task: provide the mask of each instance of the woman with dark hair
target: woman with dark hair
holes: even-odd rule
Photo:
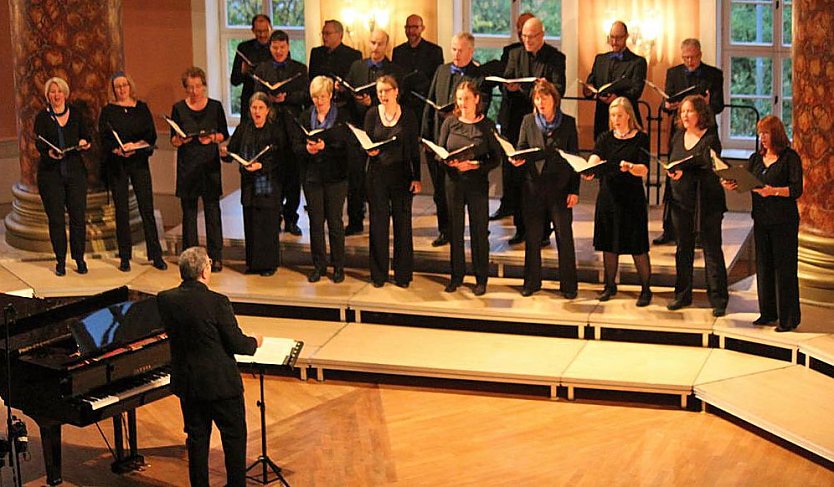
[[[207,97],[206,74],[200,67],[191,67],[184,72],[181,78],[182,85],[186,92],[186,98],[173,105],[171,119],[184,131],[184,137],[171,128],[171,143],[177,150],[176,195],[181,199],[183,249],[199,245],[197,226],[198,198],[202,198],[204,214],[208,255],[212,260],[212,272],[222,271],[222,248],[223,242],[220,207],[220,198],[222,191],[219,151],[217,145],[229,137],[224,110],[219,101]]]
[[[246,273],[267,276],[273,275],[280,263],[279,244],[279,222],[281,202],[281,187],[279,175],[279,158],[287,155],[287,139],[284,125],[271,109],[271,104],[268,94],[256,91],[250,98],[248,106],[248,115],[237,128],[226,146],[221,146],[221,151],[224,161],[233,161],[231,153],[239,156],[241,183],[241,202],[243,214],[245,245]]]
[[[129,76],[120,71],[111,76],[111,100],[102,110],[99,117],[99,131],[105,158],[103,171],[113,196],[116,220],[116,232],[120,261],[119,270],[129,272],[132,253],[132,244],[129,209],[129,184],[133,187],[143,226],[148,259],[152,261],[155,268],[165,270],[167,265],[163,258],[154,214],[153,191],[148,159],[153,152],[157,136],[151,113],[146,103],[136,98],[135,84]]]
[[[324,228],[326,220],[330,247],[330,261],[334,269],[331,280],[335,283],[344,282],[345,246],[345,232],[342,214],[347,193],[347,146],[350,135],[346,127],[347,114],[332,103],[333,91],[333,81],[327,76],[317,76],[311,81],[309,89],[313,104],[301,114],[298,122],[306,131],[323,130],[315,135],[307,135],[300,128],[293,140],[294,151],[301,159],[301,180],[309,215],[311,256],[314,269],[308,276],[308,282],[317,282],[326,274],[327,262]]]
[[[464,243],[465,211],[468,207],[472,263],[477,282],[472,292],[478,297],[486,292],[489,253],[488,230],[489,215],[488,172],[500,164],[502,154],[494,135],[496,125],[481,112],[479,87],[472,81],[467,80],[460,83],[455,90],[456,107],[453,115],[444,120],[437,144],[450,152],[472,145],[472,158],[446,161],[446,171],[445,186],[449,215],[451,278],[445,292],[453,292],[462,284],[465,273],[465,248]]]
[[[801,319],[797,266],[799,218],[796,201],[803,193],[803,171],[800,157],[791,147],[783,124],[779,118],[769,115],[758,122],[757,129],[761,143],[760,149],[749,158],[747,169],[764,183],[764,187],[752,190],[752,212],[756,253],[757,287],[760,316],[753,323],[757,325],[768,325],[778,321],[777,332],[791,331],[799,326]],[[737,189],[734,181],[721,181],[725,188],[731,190]]]
[[[605,286],[599,297],[599,301],[607,301],[617,293],[616,277],[618,272],[619,254],[631,254],[641,283],[641,290],[636,305],[641,308],[650,304],[653,295],[650,288],[651,272],[648,237],[648,215],[647,202],[642,179],[648,172],[648,137],[640,128],[636,120],[634,109],[630,101],[624,97],[617,97],[609,106],[609,131],[602,133],[597,139],[589,162],[596,163],[606,161],[595,173],[583,177],[588,180],[598,177],[601,182],[595,210],[593,243],[595,250],[603,252]]]
[[[670,310],[676,310],[690,305],[692,301],[694,253],[695,248],[696,218],[704,254],[707,292],[714,316],[719,317],[725,314],[728,301],[727,275],[722,247],[721,225],[726,208],[725,195],[718,177],[713,170],[711,151],[720,155],[721,147],[715,127],[714,118],[704,96],[690,95],[683,100],[679,108],[679,129],[672,140],[670,150],[670,161],[684,161],[667,171],[667,176],[672,179],[670,204],[673,224],[677,234],[675,297],[666,307]]]
[[[420,160],[417,143],[418,132],[417,119],[410,110],[403,110],[397,100],[399,93],[397,81],[392,75],[384,75],[376,80],[376,89],[380,105],[367,111],[364,122],[364,130],[372,141],[382,141],[397,137],[394,141],[368,152],[369,160],[366,178],[366,189],[369,207],[370,274],[374,287],[382,287],[388,278],[389,254],[389,222],[393,219],[394,242],[393,265],[395,285],[408,288],[413,275],[412,202],[413,194],[421,191],[420,172]]]
[[[540,80],[532,87],[531,96],[535,111],[525,116],[521,124],[518,148],[523,149],[534,147],[542,148],[546,157],[542,160],[526,162],[522,188],[522,208],[526,229],[524,284],[521,292],[522,296],[530,296],[541,288],[542,274],[541,245],[545,230],[552,222],[556,230],[559,260],[560,291],[565,298],[572,299],[577,296],[577,280],[576,261],[572,225],[572,209],[579,201],[579,176],[560,154],[559,150],[574,153],[578,152],[578,137],[575,119],[561,112],[560,107],[561,98],[555,86],[548,81]],[[517,167],[525,164],[524,159],[510,159],[511,163]]]
[[[36,146],[40,155],[37,180],[39,191],[47,217],[50,240],[56,259],[55,274],[61,277],[66,274],[67,233],[65,219],[65,210],[69,217],[70,250],[79,274],[86,274],[88,270],[84,257],[86,242],[86,215],[87,171],[79,151],[90,149],[91,134],[80,110],[67,102],[70,92],[67,82],[60,77],[52,77],[44,85],[44,94],[47,104],[46,108],[38,113],[35,120],[34,131],[37,138]]]

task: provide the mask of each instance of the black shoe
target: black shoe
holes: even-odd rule
[[[546,238],[543,238],[540,245],[542,246],[540,247],[546,247],[550,245],[551,243],[551,241],[549,237],[544,237]]]
[[[218,259],[219,260],[213,260],[212,263],[211,267],[211,271],[215,273],[221,272],[223,270],[223,266],[222,261]]]
[[[384,282],[379,282],[373,281],[372,284],[374,288],[379,288],[383,287],[385,283]]]
[[[524,297],[528,297],[531,296],[540,290],[540,288],[531,288],[523,287],[521,291],[520,290],[520,295]]]
[[[460,285],[460,283],[454,281],[450,281],[447,285],[444,290],[444,292],[449,293],[455,292]]]
[[[88,269],[86,263],[84,259],[78,259],[77,261],[76,259],[77,269],[77,273],[82,274],[86,274],[88,273]]]
[[[525,235],[517,232],[509,239],[508,243],[511,245],[516,245],[524,242],[525,240]]]
[[[780,325],[776,327],[775,331],[779,333],[788,332],[795,330],[798,326],[798,324],[793,326],[783,327],[780,323]]]
[[[431,246],[434,247],[438,247],[446,245],[449,243],[449,240],[445,233],[441,232],[436,239],[432,241]]]
[[[691,299],[675,298],[671,302],[667,304],[667,309],[673,311],[686,307],[691,305]]]
[[[120,263],[118,269],[123,272],[129,272],[131,269],[130,259],[125,258],[121,258]]]
[[[363,231],[363,225],[348,225],[345,229],[345,236],[351,236],[361,234]]]
[[[259,272],[260,276],[267,277],[273,276],[275,274],[276,270],[277,269],[269,269],[271,270],[266,270]]]
[[[563,294],[562,295],[565,299],[572,300],[576,298],[578,294],[577,291],[565,291],[561,293]]]
[[[168,269],[168,265],[167,264],[163,259],[162,257],[158,257],[154,259],[153,260],[153,267],[159,270],[163,271]]]
[[[643,307],[648,306],[651,302],[653,295],[650,289],[642,290],[637,300],[636,305],[638,307]]]
[[[777,319],[773,318],[773,319],[765,317],[766,316],[761,316],[752,322],[754,325],[758,325],[763,326],[772,325],[776,323]]]
[[[476,284],[476,285],[473,289],[473,294],[476,296],[481,296],[485,294],[486,292],[486,284],[480,283],[481,284]]]
[[[617,287],[614,283],[614,285],[606,285],[601,293],[598,297],[598,301],[604,302],[610,300],[613,296],[617,294]]]
[[[318,269],[314,269],[309,275],[308,273],[307,279],[309,283],[314,283],[320,281],[322,274]]]
[[[340,269],[339,270],[335,270],[331,279],[333,283],[340,283],[344,281],[345,279],[344,269]]]
[[[500,206],[494,213],[489,216],[489,220],[492,221],[499,220],[513,215],[513,212],[505,209]]]
[[[295,223],[286,223],[284,228],[286,232],[287,232],[294,236],[301,236],[302,232],[299,226]]]
[[[56,264],[55,268],[55,272],[56,276],[65,276],[66,274],[66,265],[64,261],[58,261]]]
[[[717,307],[713,309],[712,314],[715,317],[722,317],[726,315],[726,308],[724,307]]]
[[[653,245],[661,245],[670,244],[675,242],[675,238],[671,235],[664,232],[659,236],[652,240]]]
[[[399,282],[395,281],[395,285],[401,288],[405,289],[409,288],[410,284],[411,283],[407,281],[405,282]]]

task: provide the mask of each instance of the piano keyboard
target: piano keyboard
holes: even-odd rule
[[[143,376],[135,380],[127,381],[121,385],[122,387],[115,390],[109,389],[101,395],[91,394],[81,398],[82,402],[88,405],[90,409],[94,411],[109,406],[151,390],[166,386],[170,384],[170,373],[166,370],[160,370]]]

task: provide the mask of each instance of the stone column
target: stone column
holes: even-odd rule
[[[39,155],[35,147],[34,118],[45,105],[43,93],[44,82],[55,75],[64,78],[70,86],[70,102],[83,111],[86,121],[95,132],[99,112],[108,100],[110,74],[124,67],[121,21],[121,0],[105,0],[93,2],[81,0],[9,0],[14,67],[15,95],[21,178],[12,191],[15,198],[12,211],[6,218],[6,240],[10,245],[27,250],[51,252],[46,217],[37,188],[37,167]],[[93,139],[93,148],[83,155],[88,172],[87,251],[100,251],[115,248],[114,210],[99,177],[100,147],[97,134]],[[142,233],[135,201],[131,198],[132,227]]]
[[[834,84],[834,29],[834,13],[831,0],[795,0],[793,4],[793,106],[794,146],[802,158],[804,173],[804,192],[800,200],[799,273],[802,301],[834,306],[834,143],[831,135],[834,124],[834,99],[829,91]]]

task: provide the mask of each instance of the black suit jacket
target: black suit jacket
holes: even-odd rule
[[[354,87],[358,87],[369,83],[384,75],[393,75],[400,85],[403,78],[401,68],[386,58],[381,63],[381,68],[377,68],[369,66],[369,58],[365,58],[354,62],[351,66],[346,80]],[[368,93],[371,98],[371,106],[365,106],[355,101],[349,104],[352,116],[351,119],[353,124],[357,126],[363,126],[366,112],[371,107],[375,107],[379,102],[375,89],[371,89]],[[400,96],[402,97],[403,92],[400,88]]]
[[[157,297],[157,301],[161,318],[170,340],[171,350],[171,390],[177,397],[207,401],[235,397],[243,393],[243,385],[233,354],[253,355],[257,347],[256,339],[243,334],[238,325],[231,305],[227,297],[212,291],[203,283],[193,280],[181,282],[179,287],[160,292]]]
[[[232,86],[237,86],[243,83],[240,100],[240,112],[243,118],[248,118],[248,102],[255,90],[255,81],[251,76],[243,73],[242,68],[244,61],[240,54],[236,53],[233,62],[230,79]],[[272,60],[269,48],[269,43],[262,45],[255,38],[238,44],[237,50],[244,54],[249,61],[253,62],[256,66],[249,68],[249,73],[253,73],[260,63]]]
[[[467,66],[463,68],[464,73],[460,75],[453,75],[451,71],[452,62],[441,66],[436,70],[427,94],[427,98],[442,106],[455,101],[455,90],[460,83],[465,80],[471,80],[480,86],[481,106],[484,111],[489,107],[491,96],[491,88],[483,82],[484,76],[480,67],[471,61]],[[426,105],[423,112],[421,132],[422,137],[437,142],[444,117],[439,112],[430,106]]]
[[[279,89],[287,94],[283,103],[274,105],[282,111],[286,110],[295,117],[308,105],[309,96],[308,87],[310,83],[307,66],[302,63],[288,58],[284,67],[278,67],[271,61],[261,63],[254,73],[266,82],[273,83],[285,80],[297,75],[297,77]],[[258,82],[255,87],[256,91],[271,93],[268,87]]]
[[[610,91],[619,96],[623,96],[629,99],[634,109],[638,124],[642,124],[640,112],[637,102],[643,92],[647,71],[647,64],[646,59],[635,54],[627,48],[623,51],[623,60],[611,58],[611,53],[604,53],[596,55],[591,72],[587,78],[587,82],[597,88],[624,77],[626,78]],[[594,135],[595,140],[601,134],[609,130],[608,105],[597,100],[595,112]]]
[[[419,119],[422,112],[422,102],[410,93],[414,91],[424,96],[428,93],[431,81],[436,70],[444,62],[442,49],[437,45],[426,40],[422,39],[415,49],[406,42],[397,46],[393,49],[392,62],[400,67],[403,73],[402,87],[400,85],[400,95],[401,103],[413,110]]]
[[[321,75],[332,77],[335,75],[346,78],[352,63],[361,59],[361,52],[344,44],[341,44],[332,51],[328,51],[327,47],[323,46],[316,47],[311,50],[309,65],[309,74],[311,79]]]
[[[540,174],[534,161],[530,161],[524,165],[525,178],[530,181],[538,181],[544,176],[548,182],[554,184],[549,190],[564,194],[579,194],[580,177],[559,153],[558,148],[570,153],[578,153],[578,136],[575,119],[563,113],[560,125],[550,132],[546,138],[536,123],[535,113],[530,113],[523,118],[519,136],[518,149],[523,149],[535,147],[542,148],[546,157]]]
[[[715,117],[724,110],[723,83],[723,72],[719,69],[715,67],[701,63],[699,67],[692,73],[688,73],[685,66],[681,64],[668,69],[666,75],[664,90],[667,94],[672,95],[692,86],[698,86],[694,94],[704,95],[708,90],[710,94],[710,107]],[[675,111],[665,110],[670,114]]]

